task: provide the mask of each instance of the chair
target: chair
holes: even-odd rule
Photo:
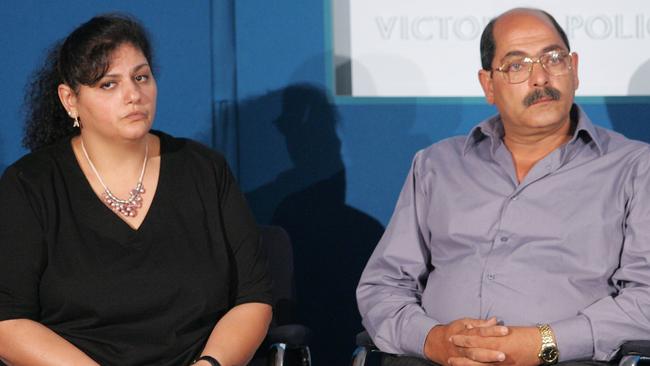
[[[293,323],[293,317],[295,306],[295,288],[293,275],[294,271],[293,260],[293,251],[290,239],[286,231],[278,226],[260,226],[260,238],[262,247],[267,253],[269,269],[273,279],[272,295],[273,299],[273,317],[271,325],[261,349],[267,348],[268,352],[253,360],[252,365],[261,364],[260,360],[266,358],[266,364],[274,366],[311,366],[310,350],[308,345],[311,337],[311,330],[303,325]]]
[[[619,366],[635,366],[641,363],[646,363],[650,362],[650,341],[644,340],[646,341],[629,341],[622,345],[620,353],[622,357],[619,363]]]
[[[356,335],[356,347],[353,353],[352,358],[352,366],[366,366],[366,360],[370,353],[382,353],[375,345],[367,331],[364,330]]]
[[[619,366],[636,366],[642,363],[650,362],[650,341],[630,341],[623,344],[620,351],[621,358],[619,362]],[[368,355],[372,353],[378,353],[382,355],[387,354],[380,351],[374,344],[366,330],[357,334],[356,339],[356,344],[357,346],[352,355],[352,366],[365,366]]]

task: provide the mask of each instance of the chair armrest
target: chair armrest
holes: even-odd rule
[[[368,332],[364,330],[364,331],[360,332],[356,335],[355,340],[357,346],[364,346],[374,348],[376,349],[376,346],[375,346],[373,341]]]
[[[628,341],[621,346],[620,354],[622,356],[618,366],[636,366],[643,362],[650,361],[650,341],[644,341],[638,340],[636,341]]]
[[[268,332],[266,340],[269,344],[283,343],[290,347],[303,347],[308,346],[311,340],[312,332],[308,327],[300,324],[289,324],[271,328]]]
[[[621,346],[621,352],[620,350],[621,355],[641,355],[645,356],[650,357],[650,340],[637,340],[635,341],[629,341],[625,343]]]
[[[357,346],[353,353],[352,358],[352,366],[366,366],[366,359],[370,353],[378,350],[367,331],[364,330],[356,335],[355,342]]]

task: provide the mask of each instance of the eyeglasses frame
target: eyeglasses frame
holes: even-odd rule
[[[560,53],[565,52],[569,58],[568,71],[573,69],[572,65],[572,61],[574,53],[560,49],[558,50],[553,50],[543,53],[535,58],[528,56],[523,57],[523,62],[529,63],[528,72],[527,77],[521,81],[515,82],[510,81],[509,71],[503,70],[508,64],[508,62],[504,62],[502,65],[495,69],[490,71],[498,71],[504,74],[504,76],[509,84],[518,84],[528,81],[531,75],[535,63],[539,63],[543,70],[550,75],[555,76],[561,76],[565,73],[556,75],[551,74],[549,70],[547,70],[546,66],[540,61],[544,56],[549,55],[555,53]]]

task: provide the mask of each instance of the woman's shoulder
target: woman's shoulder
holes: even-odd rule
[[[191,165],[195,164],[215,166],[223,168],[227,166],[225,157],[219,152],[207,146],[202,143],[192,139],[180,137],[175,137],[164,132],[158,131],[152,131],[155,135],[159,137],[161,142],[161,153],[169,158]]]
[[[7,167],[4,174],[12,174],[32,180],[51,175],[52,171],[60,169],[63,163],[71,157],[67,154],[72,154],[69,138],[66,138],[55,143],[31,152],[27,153],[12,164]]]

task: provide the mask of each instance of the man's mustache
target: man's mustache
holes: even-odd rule
[[[561,96],[561,92],[554,88],[550,87],[546,87],[542,89],[536,89],[527,96],[524,100],[524,104],[526,107],[530,106],[535,103],[540,99],[547,97],[551,98],[551,100],[559,100]]]

